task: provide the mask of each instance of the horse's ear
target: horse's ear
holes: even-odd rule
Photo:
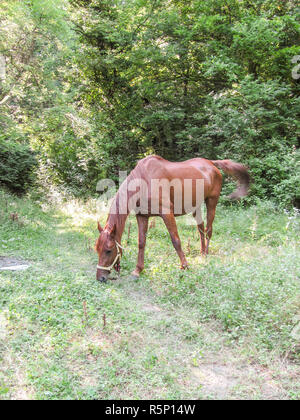
[[[110,231],[109,232],[110,235],[113,236],[115,235],[116,231],[116,224],[114,224],[114,225]]]
[[[103,229],[98,221],[98,227],[99,233],[102,233]]]

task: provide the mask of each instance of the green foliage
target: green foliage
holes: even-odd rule
[[[292,5],[283,7],[281,2],[272,1],[266,9],[262,3],[257,9],[250,7],[247,2],[231,1],[225,5],[220,2],[154,2],[151,6],[143,2],[116,2],[116,7],[112,8],[106,3],[96,1],[88,4],[81,2],[77,16],[78,28],[84,48],[85,65],[81,69],[90,81],[88,97],[92,106],[96,102],[96,112],[101,109],[103,119],[111,122],[105,129],[109,142],[104,148],[107,168],[132,167],[137,159],[145,154],[154,152],[167,158],[176,160],[198,156],[210,158],[231,158],[247,164],[251,169],[254,181],[251,197],[283,199],[278,196],[278,185],[290,177],[289,171],[292,153],[297,142],[299,103],[296,93],[298,88],[291,76],[292,66],[291,59],[299,50],[300,28],[296,18],[291,15]],[[297,201],[294,187],[284,205],[292,205]],[[114,167],[109,158],[114,155]]]
[[[286,204],[295,204],[298,192],[295,184],[287,194],[290,199],[283,199],[283,194],[278,195],[279,191],[284,192],[278,185],[291,178],[291,174],[296,173],[295,144],[297,144],[297,134],[300,128],[299,121],[294,117],[300,113],[300,99],[293,96],[289,85],[285,85],[276,81],[267,81],[255,80],[251,77],[245,79],[240,86],[235,86],[222,95],[211,97],[206,104],[206,118],[208,122],[202,129],[203,137],[206,141],[207,148],[205,152],[210,156],[212,146],[219,158],[229,158],[242,161],[250,168],[253,180],[252,197],[267,198],[278,198]],[[196,118],[203,118],[203,115],[196,114]]]
[[[5,138],[23,140],[40,152],[42,164],[50,181],[63,185],[77,195],[94,193],[97,181],[104,177],[117,178],[118,170],[130,170],[139,158],[154,152],[170,160],[181,160],[197,156],[213,159],[231,158],[249,165],[254,179],[251,201],[261,198],[274,199],[288,207],[297,204],[297,182],[290,174],[294,150],[298,148],[299,112],[299,82],[291,76],[296,63],[291,60],[300,54],[299,9],[294,2],[275,0],[253,2],[232,0],[178,1],[156,0],[151,2],[142,0],[116,1],[85,0],[57,1],[30,0],[25,2],[3,1],[0,7],[0,53],[6,58],[7,76],[0,86],[0,99]]]
[[[33,181],[33,172],[36,168],[37,164],[37,160],[33,151],[26,145],[5,141],[6,142],[0,141],[0,185],[5,186],[11,191],[17,193],[24,193]]]
[[[299,163],[300,161],[299,150],[295,150],[284,159],[286,173],[274,188],[274,193],[277,199],[285,207],[293,206],[300,209],[300,170]]]
[[[76,70],[72,65],[72,48],[74,48],[74,35],[71,24],[68,18],[68,2],[31,0],[24,2],[4,2],[0,7],[0,51],[4,54],[6,61],[6,79],[1,81],[0,90],[1,113],[0,119],[2,127],[1,139],[29,144],[33,149],[40,152],[40,161],[44,166],[47,162],[49,168],[58,168],[48,173],[48,182],[65,181],[67,176],[63,177],[64,173],[70,171],[70,159],[65,159],[69,164],[62,172],[57,161],[62,160],[59,155],[62,149],[59,145],[64,142],[65,146],[63,150],[66,154],[69,143],[76,142],[76,127],[72,130],[72,119],[77,120],[77,107],[72,105],[76,100],[78,93],[78,85],[73,89],[70,83],[71,77]],[[57,154],[52,160],[51,150],[55,149],[54,142],[56,146]]]

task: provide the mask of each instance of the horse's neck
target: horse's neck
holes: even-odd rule
[[[128,204],[128,195],[123,193],[124,191],[120,189],[113,201],[107,221],[106,225],[111,228],[116,227],[115,235],[115,239],[120,243],[125,228],[125,224],[129,213],[127,202]]]
[[[120,243],[125,228],[125,224],[128,216],[128,214],[110,214],[108,217],[107,222],[107,226],[113,227],[116,226],[115,237],[116,241]]]

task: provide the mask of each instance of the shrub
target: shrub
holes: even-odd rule
[[[29,146],[9,141],[2,141],[0,144],[0,184],[4,185],[11,191],[17,193],[24,193],[33,181],[33,173],[37,163],[36,154],[31,150]]]
[[[276,197],[283,207],[287,208],[292,206],[300,209],[300,178],[299,165],[300,151],[295,149],[291,154],[287,156],[284,163],[286,170],[286,176],[276,185],[274,189]]]

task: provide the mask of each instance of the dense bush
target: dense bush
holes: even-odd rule
[[[299,209],[300,207],[300,155],[299,150],[295,150],[289,155],[284,160],[286,175],[274,188],[274,194],[278,202],[280,202],[284,207],[288,207],[293,206]]]
[[[0,141],[0,183],[11,191],[17,193],[24,193],[33,181],[33,172],[37,164],[36,154],[26,145],[15,143],[16,142]]]

